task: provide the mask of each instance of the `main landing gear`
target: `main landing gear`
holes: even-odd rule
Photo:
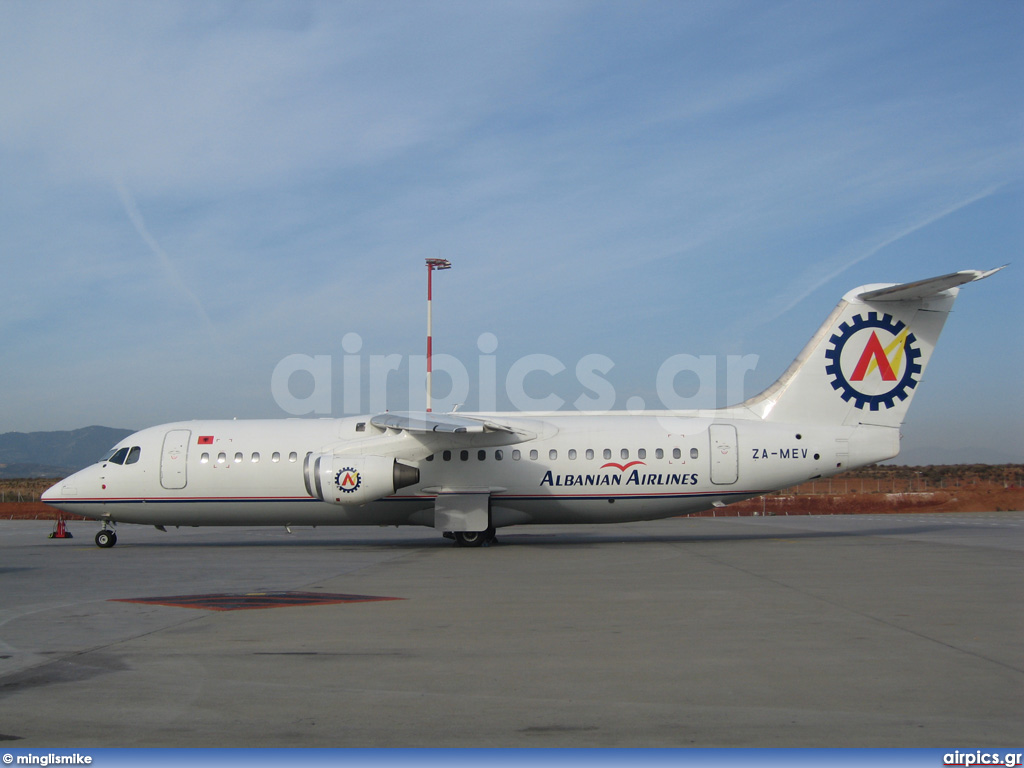
[[[474,547],[489,546],[497,541],[494,527],[490,527],[484,531],[462,532],[454,532],[453,536],[458,546],[463,547]]]
[[[116,533],[112,530],[107,528],[103,528],[95,535],[95,542],[98,547],[103,548],[109,548],[114,546],[117,541]]]

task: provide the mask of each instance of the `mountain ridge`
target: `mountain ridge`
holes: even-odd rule
[[[64,477],[99,460],[114,445],[135,431],[95,425],[74,430],[39,432],[9,432],[0,434],[0,478],[52,477],[59,478]]]

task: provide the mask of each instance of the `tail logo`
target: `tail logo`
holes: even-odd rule
[[[917,386],[922,368],[918,360],[921,355],[916,339],[904,323],[885,313],[880,319],[877,312],[868,312],[866,318],[859,314],[839,326],[839,331],[830,338],[831,347],[825,352],[827,363],[825,370],[830,376],[833,389],[839,391],[843,400],[848,402],[852,399],[856,408],[877,411],[880,406],[891,409],[897,400],[904,401],[908,396],[908,392]]]

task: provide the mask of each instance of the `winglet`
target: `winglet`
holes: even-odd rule
[[[866,301],[896,301],[922,299],[930,297],[964,284],[983,279],[1003,269],[1007,265],[987,271],[975,270],[966,270],[924,280],[909,283],[892,285],[858,294],[857,298]]]

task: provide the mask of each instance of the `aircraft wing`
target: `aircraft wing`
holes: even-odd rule
[[[423,412],[389,412],[370,417],[371,424],[379,429],[388,430],[380,439],[386,440],[388,444],[387,453],[402,458],[418,458],[421,450],[429,452],[445,449],[457,450],[508,445],[534,439],[540,435],[551,431],[550,425],[539,422],[516,419],[503,423],[493,421],[487,418],[460,414]],[[405,441],[395,442],[395,432],[412,439],[415,447],[410,450],[410,443]]]
[[[430,412],[413,413],[409,412],[388,412],[371,417],[370,422],[376,427],[400,430],[416,433],[446,433],[450,434],[498,432],[518,435],[522,432],[510,426],[488,420],[453,414],[437,414]]]
[[[499,423],[482,416],[471,416],[459,414],[423,412],[387,412],[370,417],[370,422],[375,429],[359,439],[348,439],[324,446],[320,452],[341,456],[374,455],[409,461],[420,460],[440,450],[465,450],[509,445],[535,439],[542,435],[557,432],[551,425],[533,420],[511,419],[506,423]]]

